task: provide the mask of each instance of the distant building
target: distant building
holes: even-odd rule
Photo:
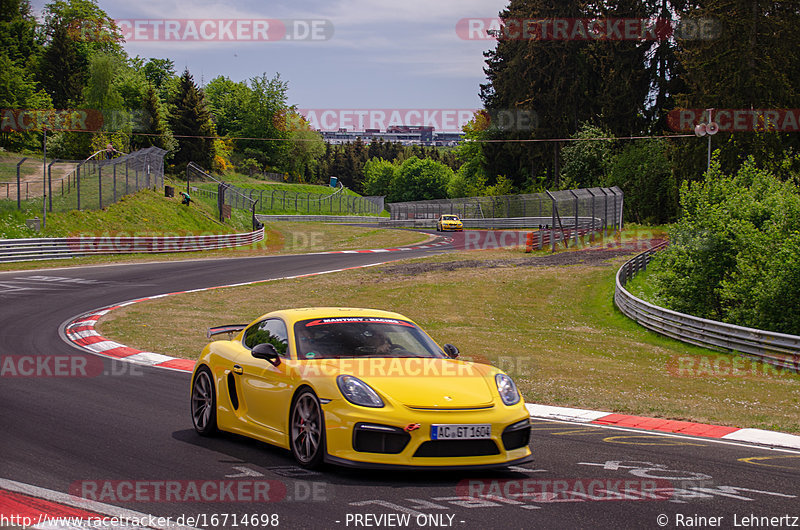
[[[453,146],[459,144],[463,139],[463,133],[457,132],[436,132],[433,126],[395,125],[390,125],[384,133],[377,129],[366,129],[362,131],[349,131],[345,128],[341,128],[336,131],[320,131],[325,141],[331,144],[337,145],[355,142],[359,137],[363,143],[368,144],[379,139],[388,142],[395,142],[404,145],[441,146]]]

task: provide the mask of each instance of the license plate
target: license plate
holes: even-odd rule
[[[452,440],[475,439],[486,439],[491,437],[491,424],[439,424],[431,426],[431,440]]]

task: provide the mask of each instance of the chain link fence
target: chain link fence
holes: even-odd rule
[[[255,213],[278,213],[332,215],[379,215],[384,209],[384,197],[363,197],[347,194],[341,186],[327,195],[314,193],[302,193],[285,190],[261,190],[238,187],[221,181],[210,175],[197,165],[190,163],[187,167],[187,176],[191,192],[201,197],[212,198],[219,201],[218,197],[221,189],[223,189],[224,199],[221,204],[226,204],[234,208],[249,210]],[[209,180],[216,182],[219,186],[216,191],[201,188],[191,184]]]
[[[164,176],[163,158],[167,152],[154,146],[112,159],[104,159],[105,151],[99,151],[85,160],[49,160],[45,162],[30,158],[3,161],[0,171],[5,177],[6,182],[0,182],[0,201],[15,202],[18,209],[31,206],[42,208],[42,200],[46,201],[47,211],[93,210],[100,209],[116,202],[122,197],[146,188],[156,189],[163,186]]]
[[[592,188],[518,195],[488,196],[393,203],[388,204],[392,220],[438,219],[442,214],[456,214],[462,219],[500,219],[507,218],[524,219],[529,227],[537,227],[557,229],[584,228],[592,230],[614,230],[622,228],[623,193],[619,187],[611,188]]]

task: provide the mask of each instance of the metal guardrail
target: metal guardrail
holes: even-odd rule
[[[755,358],[772,365],[797,370],[800,366],[800,336],[790,335],[751,328],[700,318],[659,307],[638,298],[625,289],[626,282],[640,271],[645,270],[653,255],[667,246],[663,243],[627,261],[617,272],[614,300],[617,306],[625,315],[647,328],[680,341],[720,351],[736,353]]]
[[[374,224],[386,218],[374,216],[348,216],[344,215],[340,216],[334,215],[280,215],[256,214],[256,218],[261,222],[316,222],[339,223],[368,224]]]
[[[264,240],[264,228],[252,232],[231,234],[188,236],[156,236],[138,237],[134,236],[82,237],[13,239],[0,241],[0,262],[12,262],[54,259],[66,259],[91,255],[112,254],[185,252],[226,248],[252,244]]]
[[[518,217],[516,218],[461,218],[464,228],[471,229],[516,229],[529,228],[533,229],[552,228],[552,217]],[[431,229],[436,228],[438,219],[428,219],[424,218],[403,220],[393,220],[379,217],[378,221],[381,225],[394,227],[423,228]],[[591,217],[579,217],[577,227],[582,228],[594,228],[599,231],[602,226],[602,220],[595,217],[594,224]],[[575,224],[574,219],[563,219],[562,227],[566,229],[573,228]]]

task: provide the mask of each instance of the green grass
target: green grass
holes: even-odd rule
[[[111,313],[100,322],[100,330],[105,336],[140,349],[195,359],[205,343],[204,328],[230,322],[249,322],[261,314],[278,308],[328,305],[370,307],[397,311],[415,320],[441,344],[448,342],[458,345],[464,358],[497,364],[513,376],[529,402],[728,425],[800,433],[800,376],[759,369],[731,375],[723,370],[708,373],[676,370],[683,363],[710,364],[731,358],[651,333],[621,314],[612,303],[615,271],[624,260],[620,258],[605,266],[531,267],[513,263],[491,268],[482,267],[409,269],[395,264],[299,279],[276,281],[249,286],[182,295],[141,303]],[[433,264],[449,261],[471,261],[495,258],[536,260],[541,253],[523,259],[520,252],[494,251],[488,252],[451,254],[413,263]]]
[[[23,210],[17,210],[15,201],[0,201],[0,238],[57,237],[83,234],[104,235],[126,233],[130,235],[136,234],[161,235],[168,233],[174,235],[209,233],[223,233],[249,231],[251,227],[250,215],[238,214],[226,224],[217,221],[215,211],[204,205],[182,206],[179,199],[163,197],[163,193],[158,193],[151,190],[144,190],[138,193],[129,195],[102,210],[75,210],[64,212],[47,212],[46,226],[39,234],[27,228],[24,220],[36,217],[42,218],[41,200],[22,201]]]
[[[340,197],[361,197],[350,189],[341,190],[337,194],[335,189],[324,185],[282,183],[253,178],[233,173],[223,175],[220,179],[244,189],[259,191],[253,196],[261,201],[258,206],[258,213],[278,215],[283,214],[336,215],[348,215],[346,208],[346,202],[340,201]],[[207,191],[217,191],[218,183],[211,181],[191,181],[190,185]],[[333,202],[327,200],[317,201],[319,197],[333,196]],[[185,184],[176,183],[176,190],[185,189]],[[311,194],[312,200],[307,202],[308,194]],[[382,212],[382,216],[388,216],[388,212]]]
[[[28,158],[20,168],[20,173],[21,177],[37,173],[41,174],[42,159],[41,155],[25,155],[14,153],[0,151],[0,182],[16,182],[16,171],[17,163],[24,157]],[[5,197],[5,186],[1,186],[0,190]],[[38,166],[33,165],[38,160]]]
[[[179,198],[166,198],[162,194],[147,189],[125,197],[118,202],[102,210],[60,212],[48,213],[46,229],[37,234],[25,226],[25,219],[43,215],[39,206],[27,204],[27,209],[20,211],[13,205],[0,201],[0,238],[63,237],[71,235],[110,236],[160,236],[241,232],[252,231],[252,221],[249,212],[233,210],[232,217],[223,224],[217,221],[215,201],[197,201],[188,206],[182,205]],[[338,250],[353,250],[419,243],[427,239],[427,235],[411,231],[378,229],[320,223],[280,222],[266,225],[265,241],[248,246],[214,251],[149,255],[144,254],[96,256],[66,260],[56,260],[0,264],[0,270],[16,270],[102,263],[154,261],[211,257],[235,257]]]

